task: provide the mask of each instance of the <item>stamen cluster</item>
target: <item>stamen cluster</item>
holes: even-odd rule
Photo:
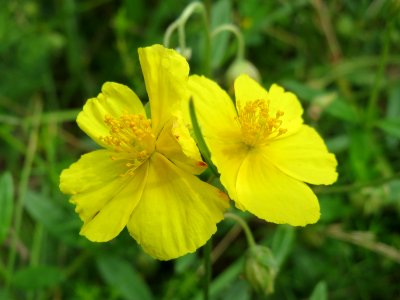
[[[276,111],[275,117],[270,116],[269,102],[268,100],[258,99],[259,100],[249,101],[242,107],[239,101],[238,104],[238,118],[241,128],[243,142],[252,147],[265,144],[268,138],[279,136],[287,132],[287,129],[281,128],[282,122],[282,117],[285,113],[281,111]]]
[[[154,150],[155,144],[155,137],[151,125],[151,120],[147,119],[144,115],[138,114],[124,114],[117,119],[109,115],[105,116],[104,122],[109,128],[109,135],[101,138],[103,142],[112,147],[115,152],[121,153],[127,155],[121,155],[110,157],[113,159],[124,159],[130,161],[126,163],[127,167],[133,170],[137,165],[147,159]]]

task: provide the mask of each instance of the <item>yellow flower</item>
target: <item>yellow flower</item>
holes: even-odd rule
[[[304,124],[302,117],[303,109],[296,96],[276,84],[272,85],[269,91],[264,90],[259,84],[246,75],[241,75],[234,82],[236,107],[226,93],[216,84],[205,77],[191,76],[189,80],[189,87],[191,91],[198,120],[202,133],[211,153],[211,158],[221,175],[221,181],[231,197],[240,209],[249,211],[258,217],[277,224],[286,223],[296,226],[314,223],[319,219],[320,213],[318,200],[313,192],[304,182],[312,184],[331,184],[337,180],[336,168],[337,164],[334,154],[329,153],[322,139],[314,129]]]
[[[223,217],[223,212],[228,206],[228,197],[216,188],[202,181],[195,176],[205,170],[206,166],[188,130],[182,123],[178,109],[188,96],[188,79],[189,67],[185,59],[174,51],[155,44],[151,47],[138,49],[139,57],[150,102],[151,120],[146,117],[145,111],[139,99],[133,91],[124,85],[108,82],[103,85],[101,93],[95,98],[89,99],[77,117],[78,126],[104,149],[85,154],[75,163],[63,171],[60,177],[60,188],[63,193],[72,195],[70,201],[76,205],[76,211],[84,223],[80,233],[92,241],[103,242],[113,239],[126,227],[133,238],[153,257],[164,260],[175,258],[195,250],[204,244],[216,230],[216,225]]]

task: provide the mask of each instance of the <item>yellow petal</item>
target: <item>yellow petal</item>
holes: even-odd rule
[[[285,92],[283,88],[275,84],[273,84],[268,92],[257,82],[245,74],[238,77],[234,83],[235,91],[236,103],[242,107],[249,101],[262,100],[267,100],[269,103],[269,117],[275,117],[278,111],[283,112],[283,116],[279,118],[283,121],[279,128],[287,129],[286,133],[280,136],[281,137],[296,133],[300,128],[303,122],[302,116],[303,110],[301,104],[295,95],[289,92]]]
[[[271,143],[264,148],[269,161],[286,174],[296,179],[313,184],[331,184],[336,181],[338,175],[336,171],[337,162],[334,155],[329,153],[322,139],[314,129],[308,126],[303,125],[300,131],[295,134],[288,137],[276,140]]]
[[[216,230],[216,223],[223,219],[223,212],[228,206],[228,199],[224,194],[214,187],[201,181],[196,177],[180,169],[162,155],[156,152],[151,156],[147,183],[140,202],[134,210],[128,224],[129,232],[148,254],[162,260],[172,259],[194,251],[206,243],[206,242]]]
[[[290,92],[286,92],[283,88],[276,84],[274,84],[270,87],[268,95],[270,110],[271,115],[275,115],[279,110],[285,114],[281,117],[282,121],[281,128],[287,129],[287,133],[282,135],[278,138],[283,138],[286,136],[296,133],[301,127],[303,123],[302,115],[303,113],[303,109],[301,104],[296,95]]]
[[[172,115],[174,111],[180,107],[182,101],[186,100],[188,96],[187,89],[187,83],[189,71],[189,66],[186,60],[174,50],[165,48],[160,45],[152,45],[154,46],[138,49],[140,63],[145,81],[147,91],[149,98],[151,111],[152,125],[154,131],[157,136],[166,122]]]
[[[237,199],[236,183],[239,170],[243,161],[247,155],[249,148],[244,144],[240,142],[230,142],[220,142],[216,140],[210,139],[206,141],[211,153],[211,159],[213,163],[217,168],[220,175],[221,173],[220,180],[223,185],[232,199]]]
[[[193,174],[200,174],[207,168],[207,164],[202,161],[200,153],[193,138],[190,135],[188,128],[184,125],[182,120],[176,117],[172,117],[164,126],[157,140],[156,151],[162,154],[177,165],[180,168]]]
[[[112,160],[111,157],[115,155],[113,152],[106,150],[97,150],[81,156],[81,158],[67,169],[63,170],[60,176],[60,190],[66,194],[78,194],[92,189],[96,189],[112,181],[120,175],[126,172],[125,162],[121,160]]]
[[[258,100],[267,99],[268,94],[266,90],[257,82],[246,74],[241,75],[235,80],[234,85],[236,104],[240,103],[241,106],[244,107],[246,102]]]
[[[206,77],[193,75],[189,79],[189,87],[194,103],[196,115],[204,137],[207,138],[215,138],[219,140],[235,141],[240,140],[240,126],[237,120],[237,114],[234,105],[232,101],[225,91],[220,88],[216,83]]]
[[[268,153],[254,147],[242,164],[237,177],[237,199],[233,199],[240,204],[239,205],[260,218],[270,222],[281,224],[286,223],[295,226],[305,226],[306,224],[315,223],[319,218],[320,214],[318,201],[315,195],[307,185],[289,176],[282,172],[269,162],[267,157]]]
[[[98,144],[106,148],[109,147],[99,138],[109,135],[109,128],[105,125],[104,121],[106,114],[116,118],[120,117],[124,113],[141,114],[145,115],[143,106],[136,94],[128,87],[124,85],[112,82],[106,82],[102,87],[102,92],[95,98],[89,99],[84,106],[82,111],[78,114],[77,121],[79,127]]]
[[[70,202],[75,205],[75,211],[79,216],[81,220],[85,222],[89,221],[109,202],[113,195],[119,192],[128,182],[128,178],[119,176],[110,181],[98,186],[97,188],[90,189],[80,193],[74,195],[70,198]]]
[[[88,200],[102,202],[103,206],[93,215],[84,219],[84,224],[80,233],[92,241],[99,242],[103,242],[111,240],[119,234],[127,224],[132,212],[139,202],[141,198],[144,187],[146,183],[148,168],[148,162],[145,162],[135,170],[134,174],[126,177],[125,183],[121,186],[117,188],[118,181],[110,184],[114,186],[115,190],[111,192],[112,189],[108,190],[103,188],[98,191],[94,191],[90,193],[81,195],[73,200],[78,204]]]

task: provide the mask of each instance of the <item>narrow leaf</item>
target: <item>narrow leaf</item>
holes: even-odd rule
[[[400,139],[400,119],[385,119],[378,122],[377,122],[376,126],[382,130],[389,135],[390,135],[399,139]]]
[[[315,287],[309,299],[312,300],[326,300],[328,299],[327,290],[327,286],[325,281],[320,281]]]
[[[81,222],[73,212],[72,214],[72,205],[71,207],[71,211],[69,211],[63,207],[53,199],[49,199],[47,196],[30,191],[28,191],[24,203],[28,213],[38,223],[43,225],[45,229],[55,237],[62,240],[68,244],[71,244],[75,246],[82,246],[85,240],[78,235]]]
[[[196,116],[193,99],[190,99],[189,104],[189,111],[192,124],[193,128],[194,135],[198,145],[200,151],[212,172],[217,176],[218,176],[218,172],[216,168],[213,164],[211,160],[211,155],[202,135],[200,127]]]
[[[213,6],[211,16],[211,27],[214,29],[223,24],[228,24],[232,22],[232,16],[231,1],[225,0],[221,0],[216,2]],[[218,36],[213,39],[212,44],[212,68],[215,69],[219,67],[223,62],[226,57],[229,39],[233,39],[228,32],[218,33]]]
[[[279,225],[273,237],[271,249],[273,254],[276,259],[279,268],[282,265],[288,255],[291,251],[293,247],[295,236],[295,230],[293,227],[286,225]]]
[[[123,299],[132,300],[149,300],[153,299],[152,295],[149,288],[139,274],[130,263],[116,256],[101,256],[97,258],[97,266],[105,282],[120,295]]]
[[[51,287],[55,286],[61,282],[64,277],[62,272],[59,268],[51,266],[32,266],[16,271],[16,272],[13,278],[13,285],[16,287],[27,290]]]
[[[12,176],[9,172],[5,172],[0,178],[0,245],[4,241],[7,236],[11,224],[13,208],[13,195],[14,193]]]

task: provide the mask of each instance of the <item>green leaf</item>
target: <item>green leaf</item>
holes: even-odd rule
[[[54,236],[69,244],[80,246],[86,241],[78,235],[81,224],[78,218],[72,212],[69,212],[53,199],[50,199],[46,196],[28,190],[25,202],[24,203],[27,210],[31,217],[37,222],[43,225],[46,230]]]
[[[183,274],[190,271],[195,265],[199,263],[198,260],[198,256],[194,253],[190,253],[188,254],[183,256],[175,260],[175,265],[174,263],[175,271],[178,274]]]
[[[239,278],[225,290],[223,296],[219,299],[227,299],[244,300],[248,300],[252,299],[251,295],[252,295],[251,289],[249,285],[246,281],[241,278]]]
[[[284,225],[279,225],[277,228],[275,233],[273,237],[271,248],[273,254],[276,260],[278,267],[280,267],[288,255],[291,251],[293,247],[295,236],[295,230],[292,226]]]
[[[294,80],[288,79],[286,80],[282,80],[282,84],[285,88],[286,89],[294,93],[298,96],[301,101],[309,102],[314,98],[318,96],[322,93],[321,90],[316,89],[309,86],[303,83]]]
[[[339,119],[353,123],[357,123],[359,120],[358,116],[356,112],[345,100],[340,97],[336,97],[326,108],[326,112],[338,118]]]
[[[0,288],[0,299],[3,300],[14,300],[14,299],[10,294],[9,292],[4,289]]]
[[[50,266],[32,266],[16,271],[13,277],[13,285],[19,288],[28,290],[35,289],[51,287],[55,286],[61,282],[64,278],[62,271],[59,268]]]
[[[364,131],[357,129],[353,129],[350,133],[349,161],[352,171],[356,174],[357,178],[363,180],[369,180],[372,174],[372,170],[371,161],[373,156],[372,149],[373,145],[369,135]]]
[[[150,289],[134,268],[131,263],[115,256],[99,256],[96,261],[99,270],[105,282],[124,299],[131,300],[149,300],[153,299]]]
[[[193,99],[190,99],[189,104],[189,111],[193,129],[193,133],[199,149],[210,169],[216,176],[218,176],[218,172],[216,168],[213,164],[211,160],[211,154],[202,135],[201,130],[199,124],[197,120]]]
[[[13,195],[14,193],[12,176],[9,172],[5,172],[0,178],[0,245],[4,241],[7,236],[11,223],[13,208]]]
[[[309,299],[310,300],[327,300],[328,298],[327,290],[327,286],[325,281],[320,281],[315,287]]]
[[[357,123],[359,120],[357,113],[349,103],[335,93],[331,93],[321,89],[316,89],[308,86],[302,83],[292,80],[285,80],[281,83],[290,91],[292,91],[297,95],[301,102],[322,102],[321,105],[324,110],[327,113],[339,119],[347,121],[353,123]],[[324,98],[328,100],[324,105],[323,101]]]
[[[377,122],[376,125],[379,128],[389,135],[390,135],[399,139],[400,139],[400,119],[396,118],[398,119],[385,119]]]
[[[225,294],[226,290],[230,288],[234,283],[243,271],[244,258],[240,257],[215,278],[212,281],[210,287],[210,295],[212,299],[224,299]],[[199,300],[203,299],[203,292],[199,292],[192,298],[195,300]]]
[[[229,39],[233,39],[230,33],[226,32],[222,32],[212,39],[212,68],[215,69],[219,67],[222,63],[226,55]],[[232,15],[231,2],[228,0],[220,0],[213,5],[212,11],[211,22],[211,26],[213,30],[219,26],[225,24],[231,23],[232,19]]]

